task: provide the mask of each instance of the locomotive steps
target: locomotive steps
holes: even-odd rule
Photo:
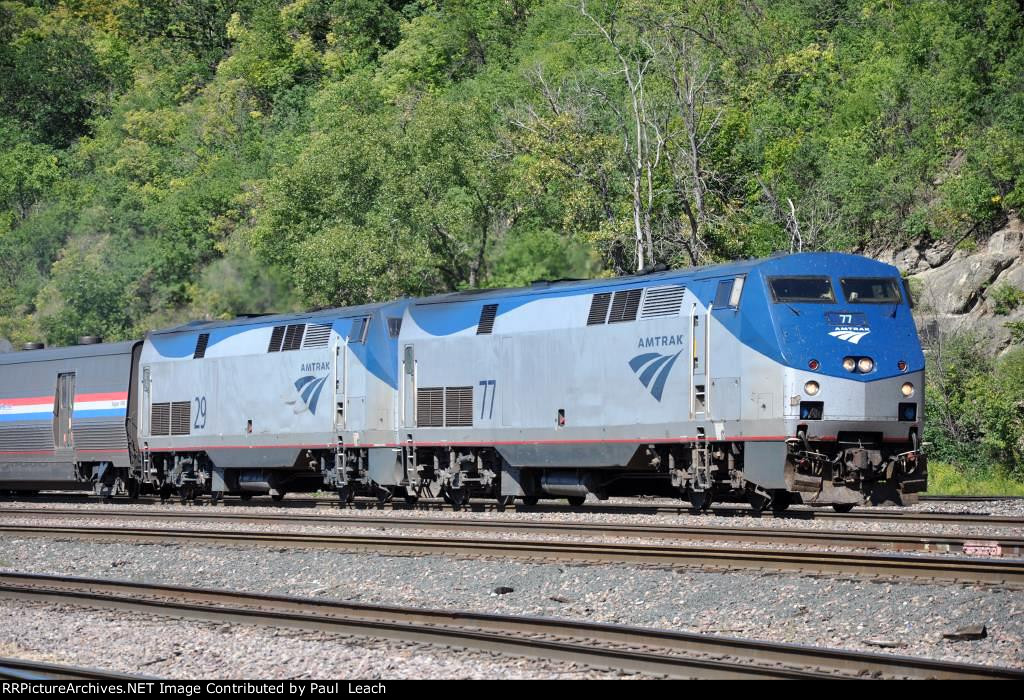
[[[449,555],[595,563],[624,563],[663,566],[693,566],[723,570],[762,570],[834,575],[856,575],[876,578],[913,578],[947,582],[1024,587],[1024,560],[976,559],[883,553],[801,551],[797,549],[718,547],[628,543],[562,542],[497,539],[408,536],[294,534],[104,527],[69,527],[34,524],[30,526],[0,525],[0,532],[10,538],[21,537],[215,546],[261,546],[303,548],[325,548],[351,552],[369,552],[389,554]]]
[[[449,645],[677,677],[732,678],[812,678],[867,677],[987,679],[1024,678],[1024,670],[740,639],[728,637],[554,619],[373,605],[271,595],[47,575],[0,573],[0,596],[20,600],[33,600],[140,612],[182,618],[316,630]]]

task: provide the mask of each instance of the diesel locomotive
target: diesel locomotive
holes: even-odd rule
[[[927,485],[926,458],[922,451],[924,359],[911,312],[910,292],[895,267],[859,256],[834,253],[803,253],[711,266],[599,280],[542,282],[524,288],[469,291],[348,308],[188,324],[151,332],[143,341],[24,351],[0,355],[0,489],[19,491],[90,486],[100,495],[154,493],[187,501],[201,494],[282,497],[289,491],[329,487],[345,501],[356,495],[414,499],[439,495],[459,506],[472,497],[495,498],[502,504],[558,497],[579,505],[589,496],[652,494],[679,496],[701,510],[715,501],[748,501],[756,509],[783,509],[792,503],[830,505],[842,511],[864,502],[911,502]]]

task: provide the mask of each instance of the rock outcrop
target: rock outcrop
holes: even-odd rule
[[[924,337],[937,334],[968,332],[983,340],[995,355],[1021,342],[1020,331],[1014,333],[1015,324],[1024,331],[1024,221],[1013,214],[1006,226],[973,249],[944,242],[926,245],[921,243],[879,258],[898,267],[909,279],[916,303],[915,316],[920,331]]]

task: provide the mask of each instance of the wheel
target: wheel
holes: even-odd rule
[[[712,502],[712,494],[708,490],[700,491],[691,490],[689,493],[690,502],[693,509],[703,512],[707,511],[710,507]]]
[[[394,496],[393,492],[387,487],[378,486],[376,494],[378,503],[382,505],[390,503],[393,500]]]
[[[413,493],[406,491],[405,495],[403,496],[405,503],[412,505],[417,503],[419,499],[419,496]]]
[[[278,492],[271,495],[272,501],[279,502],[283,500],[285,496],[285,492]]]
[[[210,501],[211,505],[216,505],[222,502],[223,496],[223,492],[219,491],[213,491],[211,495]]]
[[[503,511],[510,506],[514,504],[516,496],[501,495],[497,497],[498,510]]]
[[[567,500],[570,506],[576,507],[580,507],[584,504],[586,500],[586,496],[568,496]]]
[[[126,484],[126,489],[127,497],[131,500],[136,500],[140,496],[141,484],[137,479],[129,478]]]
[[[185,486],[180,486],[179,489],[179,503],[182,505],[186,505],[189,500],[189,489]]]
[[[344,504],[351,503],[354,497],[352,488],[348,484],[344,484],[338,487],[337,492],[340,503]]]
[[[529,495],[531,496],[523,496],[522,499],[524,505],[529,506],[536,506],[539,501],[539,496]]]
[[[842,504],[833,504],[832,507],[835,512],[840,513],[850,513],[856,504],[850,503],[844,503]]]
[[[782,490],[777,490],[773,492],[771,505],[774,513],[781,513],[788,509],[792,502],[792,498],[789,492]]]
[[[754,491],[752,491],[747,493],[747,500],[755,514],[760,515],[764,509],[773,504],[772,499],[761,493]]]
[[[239,496],[242,501],[250,501],[253,497],[253,493],[244,492],[239,495]]]
[[[462,507],[468,500],[468,492],[464,487],[456,488],[446,487],[443,492],[443,496],[445,501],[457,509]]]

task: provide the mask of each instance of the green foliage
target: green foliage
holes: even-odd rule
[[[929,350],[928,384],[926,388],[926,413],[925,440],[933,444],[931,454],[959,466],[1002,467],[1017,478],[1024,478],[1024,348],[1013,349],[996,361],[990,361],[978,346],[978,341],[968,336],[955,336],[944,339]]]
[[[988,293],[988,297],[993,302],[994,308],[994,312],[998,315],[1006,315],[1010,313],[1024,302],[1024,291],[1014,286],[1007,283],[1003,283],[991,289]]]
[[[1006,496],[1019,497],[1024,496],[1024,482],[1010,477],[1004,470],[996,468],[977,468],[963,467],[936,460],[930,460],[928,464],[928,495],[973,496]]]

